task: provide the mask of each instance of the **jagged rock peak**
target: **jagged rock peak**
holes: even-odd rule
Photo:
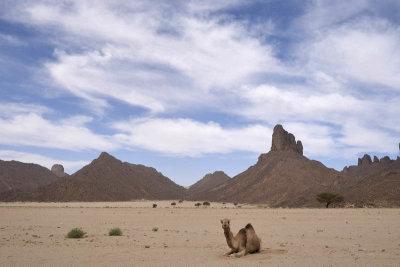
[[[375,163],[379,163],[379,160],[377,156],[374,156],[373,162]]]
[[[64,171],[64,169],[63,165],[59,164],[54,164],[51,169],[51,173],[52,171],[56,176],[61,177],[63,177],[67,175]]]
[[[117,160],[116,158],[106,152],[102,152],[97,159],[98,160],[104,161],[105,160]]]
[[[278,124],[274,127],[272,138],[271,152],[272,151],[293,151],[303,155],[303,148],[302,143],[299,139],[296,143],[295,137],[292,133],[288,133],[283,127],[282,125]]]
[[[358,166],[363,166],[372,164],[372,162],[371,157],[367,154],[363,154],[365,155],[362,158],[358,158]]]

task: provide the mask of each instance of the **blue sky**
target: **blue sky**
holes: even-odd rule
[[[399,153],[400,129],[400,5],[398,1],[150,1],[14,1],[1,0],[0,6],[0,159],[34,162],[50,168],[55,163],[63,164],[67,172],[72,173],[98,156],[101,151],[106,151],[122,160],[154,167],[180,185],[190,185],[207,173],[222,170],[233,176],[253,165],[260,154],[269,151],[273,126],[279,122],[303,142],[305,156],[319,160],[329,167],[340,170],[346,165],[356,164],[357,158],[365,153],[395,158]]]

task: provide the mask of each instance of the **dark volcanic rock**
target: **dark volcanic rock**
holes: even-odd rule
[[[7,201],[110,201],[126,201],[136,199],[183,199],[185,192],[184,188],[176,184],[155,169],[150,167],[122,162],[104,151],[99,157],[69,177],[62,178],[58,181],[29,192],[11,192],[0,197],[0,200]]]
[[[271,151],[293,151],[303,155],[303,147],[301,141],[297,141],[297,143],[296,144],[295,136],[292,134],[287,132],[282,126],[283,125],[277,124],[274,128],[272,139]]]
[[[216,171],[216,172],[205,175],[203,178],[191,186],[190,187],[187,192],[188,192],[188,196],[187,198],[191,200],[201,200],[200,196],[202,193],[212,189],[230,180],[231,178],[222,171]]]
[[[395,172],[400,172],[400,159],[394,160],[391,159],[387,156],[385,156],[380,159],[375,155],[372,163],[370,155],[365,154],[363,157],[358,159],[358,166],[353,166],[345,167],[342,172],[347,175],[361,179],[371,176],[378,176],[383,173],[388,171]]]
[[[16,161],[4,161],[0,160],[0,193],[5,192],[11,190],[19,190],[23,191],[30,190],[37,188],[41,186],[49,184],[58,180],[58,177],[48,169],[39,165],[30,163],[24,163]]]
[[[367,154],[366,153],[363,157],[358,159],[358,166],[363,166],[372,164],[372,162],[371,157]]]
[[[67,176],[68,174],[64,172],[64,168],[63,165],[59,164],[54,164],[51,169],[51,170],[56,176],[61,177]]]
[[[384,164],[388,164],[392,162],[392,161],[388,156],[384,156],[384,157],[380,159],[380,163]]]
[[[300,141],[296,143],[294,135],[285,131],[281,125],[277,125],[274,129],[271,151],[268,153],[260,155],[257,163],[238,175],[220,185],[198,195],[198,199],[213,201],[238,202],[245,203],[265,203],[272,207],[317,207],[321,206],[316,199],[317,194],[323,192],[334,192],[339,193],[343,192],[344,188],[354,185],[356,179],[346,176],[334,170],[328,168],[321,163],[307,158],[302,155],[302,146]]]

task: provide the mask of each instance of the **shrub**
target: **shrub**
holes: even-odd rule
[[[179,203],[182,203],[183,201],[184,200],[179,200]]]
[[[237,206],[238,204],[239,203],[235,202],[234,205]]]
[[[109,234],[109,236],[121,236],[122,234],[122,232],[120,228],[117,227],[115,228],[110,229]]]
[[[328,208],[331,203],[338,203],[343,201],[344,200],[343,196],[342,196],[338,194],[326,192],[324,192],[317,195],[317,200],[321,203],[326,203],[326,208]]]
[[[157,207],[157,204],[153,204],[152,207],[155,208]]]
[[[204,203],[203,201],[203,206],[210,206],[210,203],[206,201]]]
[[[152,230],[153,232],[157,232],[159,228],[157,227],[153,227]]]
[[[171,205],[171,206],[175,206],[176,204],[176,202],[172,202]]]
[[[68,238],[80,238],[84,237],[86,233],[81,229],[79,228],[73,228],[67,235]]]
[[[202,204],[198,202],[198,203],[195,204],[196,207],[198,207]]]

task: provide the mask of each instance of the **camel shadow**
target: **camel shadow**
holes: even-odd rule
[[[248,259],[257,260],[268,259],[272,258],[273,255],[280,255],[288,253],[288,250],[282,249],[275,249],[269,248],[265,248],[256,253],[249,254],[241,258]],[[221,258],[228,259],[240,259],[235,257],[230,257],[223,254],[223,255],[218,256]]]

